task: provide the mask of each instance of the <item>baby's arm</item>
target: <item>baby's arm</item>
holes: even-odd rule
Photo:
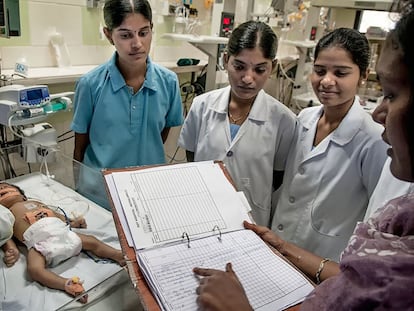
[[[9,239],[3,246],[2,244],[2,249],[4,252],[4,256],[3,260],[7,267],[9,267],[13,266],[16,261],[18,260],[20,253],[15,243],[12,239]]]
[[[54,213],[56,217],[57,217],[67,224],[68,220],[69,222],[70,227],[75,228],[87,228],[87,224],[85,219],[83,217],[69,218],[68,216],[56,211]]]
[[[70,222],[70,226],[74,228],[87,228],[87,224],[85,219],[82,217],[77,217],[79,218],[71,219]]]

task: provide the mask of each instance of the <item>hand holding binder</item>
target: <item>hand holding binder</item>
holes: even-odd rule
[[[299,273],[288,263],[274,254],[270,248],[252,231],[243,229],[223,234],[220,242],[215,234],[209,237],[190,239],[190,248],[186,242],[175,243],[161,247],[151,248],[137,252],[138,262],[151,289],[162,308],[166,310],[197,310],[196,299],[196,289],[199,285],[198,280],[192,272],[194,267],[201,267],[221,270],[225,268],[226,263],[231,262],[254,310],[281,310],[291,305],[302,301],[313,288],[306,278]]]
[[[219,163],[207,162],[197,162],[174,165],[169,165],[133,170],[116,171],[105,175],[105,179],[112,185],[109,189],[113,201],[119,203],[114,205],[119,215],[125,215],[123,227],[130,234],[130,245],[137,249],[141,249],[181,241],[183,232],[192,237],[199,235],[208,236],[215,225],[222,232],[243,228],[242,221],[251,219],[246,210],[242,205],[238,194],[223,172],[223,168]]]
[[[306,278],[279,257],[252,231],[243,229],[243,221],[250,219],[222,164],[210,162],[198,162],[147,168],[131,168],[104,172],[108,192],[112,201],[114,217],[123,249],[129,258],[129,265],[133,267],[131,276],[138,288],[138,292],[148,310],[196,310],[196,290],[199,282],[191,270],[195,267],[204,267],[223,269],[227,261],[232,263],[255,309],[263,311],[281,309],[301,301],[313,288]]]

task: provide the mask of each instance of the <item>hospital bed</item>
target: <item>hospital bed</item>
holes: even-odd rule
[[[84,287],[88,294],[88,304],[82,304],[72,297],[61,291],[47,288],[31,280],[26,271],[26,257],[27,251],[24,246],[19,246],[21,253],[19,260],[13,267],[6,267],[2,260],[3,254],[0,254],[0,310],[121,310],[138,310],[142,308],[125,269],[115,263],[101,260],[91,255],[82,252],[77,256],[73,257],[53,268],[51,270],[64,277],[79,276],[84,282]],[[46,161],[39,166],[38,170],[32,169],[31,173],[8,179],[6,181],[17,185],[23,189],[28,198],[42,201],[51,206],[62,208],[68,216],[84,216],[88,225],[87,229],[72,229],[83,233],[93,235],[102,241],[116,248],[120,248],[118,238],[111,213],[74,191],[73,168],[82,165],[59,152],[54,152],[52,161],[49,165]]]

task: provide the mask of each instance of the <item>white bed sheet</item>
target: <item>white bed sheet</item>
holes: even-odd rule
[[[61,206],[68,212],[74,204],[82,207],[74,210],[81,213],[86,210],[85,208],[89,203],[89,209],[84,216],[88,224],[88,229],[75,229],[82,233],[94,235],[102,241],[116,248],[120,249],[118,238],[111,213],[83,197],[73,190],[39,173],[35,173],[12,179],[8,181],[21,187],[29,198],[40,200],[48,205]],[[0,259],[0,310],[55,310],[73,300],[69,295],[61,291],[47,288],[31,280],[26,271],[26,250],[24,246],[20,248],[22,253],[17,263],[12,267],[6,267]],[[103,281],[115,275],[119,276],[123,272],[117,273],[122,269],[118,264],[109,262],[105,263],[97,263],[82,253],[50,269],[63,277],[79,276],[84,282],[85,290],[102,287],[96,285],[108,283]],[[95,293],[89,299],[88,304],[94,304],[93,300],[100,296]],[[76,302],[80,307],[85,306],[80,303]]]

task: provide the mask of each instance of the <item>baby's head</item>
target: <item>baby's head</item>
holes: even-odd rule
[[[14,204],[19,202],[26,201],[27,199],[24,193],[24,191],[17,186],[13,185],[4,182],[0,182],[0,204],[1,204],[6,207],[9,208]]]

